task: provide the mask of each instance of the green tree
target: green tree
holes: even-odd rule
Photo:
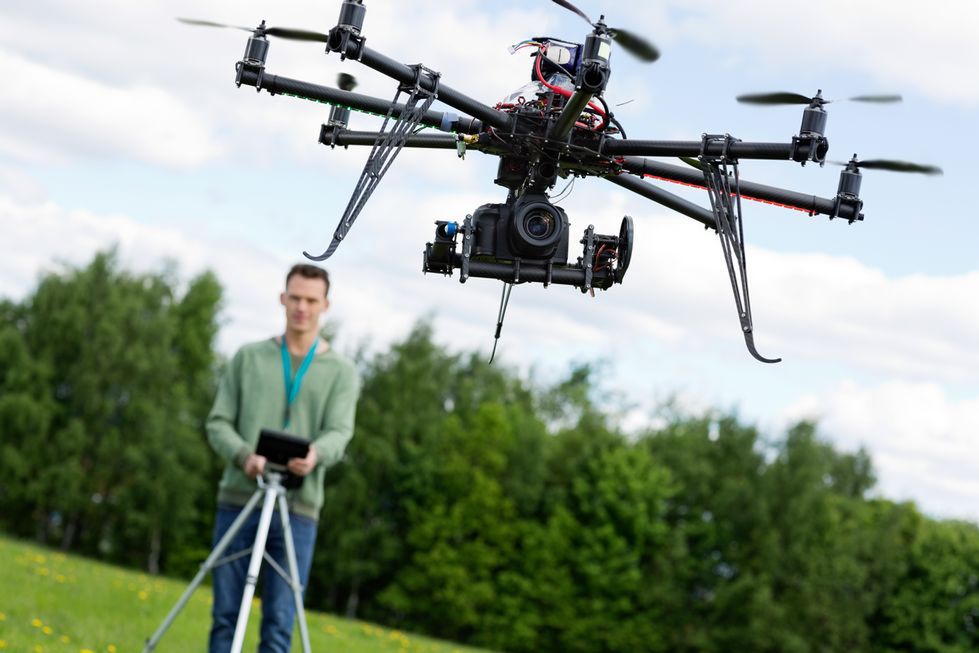
[[[406,516],[410,524],[406,539],[410,552],[409,559],[379,598],[381,604],[400,616],[408,624],[458,640],[479,640],[485,633],[484,620],[497,598],[496,575],[506,568],[512,557],[516,534],[513,524],[516,513],[513,501],[506,496],[500,481],[515,436],[505,418],[506,410],[498,404],[484,403],[466,426],[456,417],[447,418],[439,434],[420,453],[427,469],[424,487],[418,486],[406,503]]]
[[[610,427],[610,417],[597,407],[603,393],[594,382],[595,369],[589,365],[573,368],[567,378],[540,392],[536,402],[539,412],[557,431],[546,440],[542,449],[545,471],[543,490],[536,513],[527,513],[519,523],[516,556],[498,578],[501,599],[495,603],[486,644],[513,651],[641,651],[661,648],[660,608],[645,571],[655,565],[667,542],[665,507],[672,488],[667,471],[641,449]]]
[[[23,303],[13,327],[22,340],[25,361],[15,368],[44,379],[39,397],[45,407],[45,432],[11,441],[28,480],[23,500],[29,505],[35,533],[43,542],[57,539],[64,548],[75,548],[159,571],[164,549],[174,551],[201,538],[199,509],[212,466],[201,434],[205,408],[210,400],[214,362],[213,341],[221,290],[214,276],[208,273],[192,280],[182,298],[177,295],[173,270],[152,274],[135,274],[122,270],[113,251],[98,254],[88,266],[43,276],[36,291]],[[9,322],[3,332],[13,341]]]
[[[871,569],[866,558],[867,525],[874,522],[861,496],[872,483],[873,476],[862,455],[841,454],[817,437],[814,423],[803,422],[790,429],[766,475],[772,510],[772,530],[777,542],[770,560],[773,595],[783,609],[777,631],[785,634],[782,645],[785,649],[801,651],[841,651],[868,648],[871,633],[868,622],[878,599],[870,583]]]
[[[309,595],[313,604],[326,605],[351,617],[360,615],[366,606],[368,616],[376,594],[387,585],[405,558],[404,539],[407,527],[400,485],[409,453],[423,441],[437,433],[447,411],[450,381],[457,359],[447,354],[433,342],[431,326],[425,322],[417,324],[406,339],[368,361],[361,361],[363,381],[354,437],[347,450],[344,462],[336,467],[328,477],[317,545],[316,564],[311,574]]]
[[[39,454],[37,444],[50,440],[56,406],[51,393],[51,369],[35,360],[28,348],[24,336],[24,308],[9,302],[0,302],[0,505],[4,505],[0,517],[0,526],[10,532],[29,533],[35,521],[34,498],[39,490],[32,472]]]
[[[918,518],[906,554],[906,566],[881,604],[875,649],[882,652],[913,651],[932,653],[964,653],[979,650],[979,528],[974,524],[951,521],[942,522]]]
[[[680,415],[666,407],[667,426],[645,435],[643,443],[655,460],[669,469],[675,489],[667,508],[670,542],[666,555],[648,574],[658,584],[657,597],[663,608],[670,651],[779,650],[773,627],[779,608],[772,598],[768,565],[775,544],[771,531],[769,498],[764,489],[765,462],[757,429],[739,423],[735,415],[721,416],[710,414],[699,417]]]

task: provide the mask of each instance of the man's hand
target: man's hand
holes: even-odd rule
[[[316,466],[318,460],[315,448],[311,445],[305,458],[293,458],[289,460],[287,467],[290,472],[296,476],[303,477],[309,474]]]
[[[243,465],[244,473],[250,478],[254,479],[263,474],[267,460],[265,457],[253,453],[248,456]]]

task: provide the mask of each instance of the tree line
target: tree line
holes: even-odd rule
[[[663,422],[640,433],[623,433],[595,368],[582,364],[557,383],[543,384],[504,366],[488,366],[477,352],[453,353],[436,342],[424,321],[388,350],[356,354],[364,382],[354,437],[344,461],[329,473],[306,606],[504,651],[539,652],[914,651],[979,651],[979,531],[975,524],[927,518],[912,505],[873,497],[873,464],[865,452],[839,452],[819,436],[815,424],[800,422],[772,442],[734,414],[691,415],[665,409]],[[206,444],[202,427],[223,361],[214,349],[223,291],[210,272],[182,284],[173,268],[143,275],[125,271],[112,251],[99,254],[88,265],[46,274],[24,301],[0,301],[0,528],[10,534],[156,573],[190,577],[209,550],[219,463]]]

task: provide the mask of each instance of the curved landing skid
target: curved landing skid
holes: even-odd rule
[[[744,336],[747,348],[750,354],[759,361],[765,363],[778,363],[782,361],[782,358],[775,358],[771,359],[763,356],[758,352],[755,346],[752,332],[750,330],[744,332]]]

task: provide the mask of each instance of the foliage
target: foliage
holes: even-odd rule
[[[979,650],[979,531],[974,524],[931,520],[913,506],[870,497],[876,480],[868,454],[839,452],[820,437],[815,424],[801,422],[770,441],[734,414],[668,412],[664,425],[641,433],[624,434],[598,380],[606,370],[585,364],[549,385],[530,381],[510,368],[487,365],[474,353],[453,353],[435,342],[430,324],[423,322],[387,350],[357,356],[364,381],[355,435],[343,462],[330,471],[306,605],[472,644],[514,652],[758,652],[917,651],[955,653]],[[209,273],[191,281],[180,295],[172,272],[138,275],[121,271],[111,251],[85,267],[43,277],[35,293],[23,303],[0,302],[0,526],[8,532],[148,570],[186,576],[207,552],[218,463],[203,443],[201,423],[211,401],[218,358],[213,349],[221,289]]]
[[[192,280],[181,298],[169,273],[137,275],[121,271],[114,252],[99,254],[87,267],[44,276],[35,292],[0,329],[0,356],[11,363],[0,387],[0,413],[11,416],[0,424],[4,452],[0,462],[0,491],[14,499],[1,519],[6,530],[23,535],[33,533],[37,540],[144,567],[153,572],[160,570],[164,553],[200,541],[206,493],[212,492],[213,464],[200,432],[212,392],[216,319],[222,289],[210,272]]]

